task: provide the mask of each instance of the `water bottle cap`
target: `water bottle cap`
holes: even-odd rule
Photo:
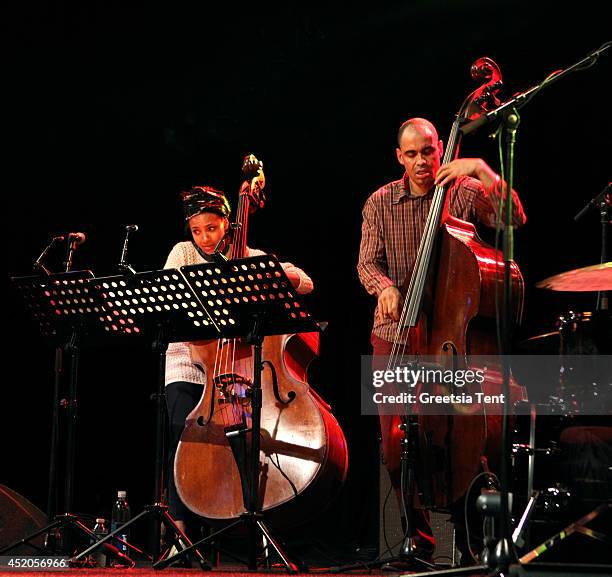
[[[124,491],[119,490],[117,495],[119,499],[120,498],[121,498],[125,499],[127,496],[127,491],[123,490]]]

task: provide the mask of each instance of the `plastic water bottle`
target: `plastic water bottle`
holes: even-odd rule
[[[131,516],[130,507],[127,500],[127,491],[118,491],[117,500],[112,508],[111,521],[111,533],[130,520]],[[123,554],[128,555],[128,546],[118,541],[115,541],[115,545]],[[129,541],[129,529],[127,529],[117,536],[124,541]]]
[[[106,520],[103,518],[96,518],[96,523],[93,529],[94,534],[100,539],[104,538],[109,532],[109,531],[106,525]],[[104,547],[100,546],[94,553],[94,558],[96,562],[97,567],[106,567],[107,561],[107,557],[104,551]]]

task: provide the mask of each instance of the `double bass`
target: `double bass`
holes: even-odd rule
[[[329,406],[307,383],[307,367],[319,353],[319,332],[265,337],[262,348],[263,368],[261,376],[262,397],[260,446],[257,484],[259,509],[277,525],[296,524],[320,510],[337,491],[345,479],[348,466],[348,453],[345,437]],[[186,506],[196,514],[210,521],[232,521],[245,512],[244,498],[248,492],[246,466],[249,461],[251,406],[250,386],[253,382],[253,346],[242,339],[223,339],[205,343],[192,344],[192,359],[206,370],[206,383],[201,400],[187,418],[175,458],[174,473],[178,494]],[[248,256],[246,243],[249,215],[264,204],[263,189],[265,182],[262,164],[251,154],[243,164],[244,181],[240,190],[234,236],[229,257],[232,261]]]
[[[402,289],[405,299],[399,323],[398,335],[388,361],[389,368],[402,365],[407,357],[425,356],[437,366],[444,368],[465,368],[471,355],[498,355],[496,332],[496,293],[503,294],[504,262],[501,253],[480,239],[473,224],[451,216],[448,211],[449,200],[448,187],[436,186],[413,270]],[[483,457],[491,458],[493,467],[499,455],[501,416],[488,414],[486,406],[481,405],[469,414],[453,409],[446,415],[413,414],[410,431],[418,436],[419,469],[417,475],[422,505],[429,508],[445,509],[462,497],[483,465]],[[481,58],[472,65],[472,76],[484,82],[464,102],[452,127],[442,163],[448,163],[457,158],[461,134],[461,124],[498,105],[497,95],[501,85],[501,74],[496,64],[488,58]],[[510,272],[512,300],[510,317],[513,323],[519,323],[522,316],[524,293],[524,282],[518,265],[512,261]],[[501,377],[498,371],[499,379],[488,379],[477,391],[489,394],[501,393]],[[511,399],[524,398],[523,388],[511,382]],[[449,394],[448,386],[440,384],[432,392],[439,394]],[[399,338],[402,327],[410,327],[407,342]]]

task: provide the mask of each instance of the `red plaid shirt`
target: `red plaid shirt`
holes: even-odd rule
[[[363,212],[362,235],[357,269],[361,283],[369,293],[378,297],[385,288],[392,285],[401,286],[413,268],[433,197],[433,188],[428,194],[421,196],[412,196],[404,178],[385,185],[370,196],[364,205]],[[459,177],[450,189],[449,213],[455,217],[472,222],[478,221],[490,227],[496,227],[500,191],[499,180],[486,190],[479,180],[469,177]],[[379,317],[376,309],[374,319],[373,334],[388,341],[396,339],[397,322]],[[513,190],[513,226],[521,226],[527,221],[517,193]]]

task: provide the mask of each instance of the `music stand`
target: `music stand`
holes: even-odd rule
[[[290,333],[320,331],[319,327],[305,307],[275,256],[266,255],[219,263],[209,263],[181,267],[181,273],[197,295],[220,330],[222,338],[245,338],[253,347],[253,382],[251,386],[251,427],[238,430],[226,431],[226,435],[239,435],[244,439],[247,433],[251,432],[250,461],[244,466],[236,460],[240,475],[247,481],[242,483],[243,501],[245,510],[237,520],[192,545],[194,549],[239,525],[246,525],[248,544],[248,569],[257,570],[257,557],[256,544],[257,536],[263,537],[281,559],[288,573],[296,573],[299,569],[289,558],[266,525],[259,500],[260,443],[262,394],[261,384],[262,358],[262,345],[265,336]],[[163,569],[189,552],[189,547],[173,556],[153,564],[154,569]]]
[[[0,550],[1,555],[20,545],[27,545],[39,550],[41,549],[29,542],[43,534],[48,533],[47,545],[51,539],[51,532],[61,535],[61,549],[66,555],[71,553],[72,542],[64,532],[65,528],[89,541],[95,541],[99,538],[72,513],[75,441],[75,429],[77,413],[78,341],[80,336],[99,333],[99,324],[97,320],[103,309],[103,305],[91,292],[88,281],[94,277],[91,271],[85,270],[42,276],[12,277],[11,281],[22,297],[25,307],[37,324],[41,336],[55,343],[54,387],[48,501],[48,518],[55,517],[51,523],[23,539]],[[66,354],[71,358],[68,386],[69,395],[65,406],[67,413],[65,459],[64,499],[63,514],[55,515],[58,500],[56,483],[57,469],[60,401],[59,396]],[[124,561],[129,559],[116,548],[109,544],[106,548],[107,553]]]
[[[121,534],[133,524],[146,517],[152,517],[151,541],[152,561],[160,559],[160,522],[165,525],[167,533],[171,535],[171,544],[182,550],[188,548],[203,569],[209,568],[209,564],[197,548],[191,548],[191,542],[168,513],[168,506],[162,502],[165,424],[165,355],[169,342],[219,338],[219,330],[195,293],[177,269],[164,270],[92,279],[90,283],[93,292],[99,296],[104,305],[104,310],[99,319],[106,333],[144,338],[153,341],[153,349],[158,359],[158,373],[156,393],[155,470],[153,504],[145,506],[143,511],[73,558],[74,562],[88,555],[103,544]]]

